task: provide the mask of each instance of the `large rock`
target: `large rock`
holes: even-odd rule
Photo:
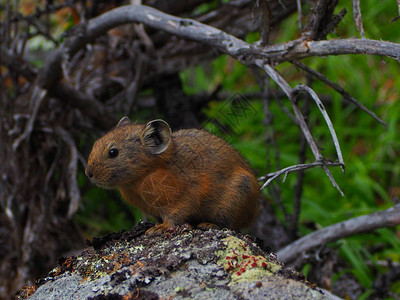
[[[25,287],[16,298],[23,299],[113,299],[183,299],[187,298],[202,299],[325,299],[329,298],[304,279],[304,276],[284,266],[276,260],[276,256],[270,252],[262,250],[252,238],[229,230],[212,230],[204,231],[183,226],[178,227],[174,230],[161,235],[147,236],[143,235],[144,231],[151,226],[147,223],[140,223],[131,230],[94,239],[90,249],[84,250],[78,257],[61,258],[57,267],[49,273],[47,277],[38,281],[35,286]]]

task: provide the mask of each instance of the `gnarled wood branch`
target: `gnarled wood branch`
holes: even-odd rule
[[[277,253],[279,260],[285,263],[289,263],[301,254],[321,245],[356,234],[372,231],[379,228],[393,226],[400,224],[400,204],[395,205],[395,206],[385,210],[362,216],[335,224],[317,231],[305,236],[281,249]]]

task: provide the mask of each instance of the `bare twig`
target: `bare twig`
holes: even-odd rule
[[[315,41],[309,41],[303,38],[282,44],[277,44],[269,45],[257,51],[256,48],[249,49],[243,49],[243,54],[253,55],[258,58],[263,58],[270,59],[276,62],[281,62],[290,60],[301,59],[307,57],[352,54],[375,55],[386,56],[400,61],[400,45],[396,43],[375,40],[367,39],[338,39]]]
[[[126,90],[127,110],[125,115],[130,115],[132,112],[133,106],[136,101],[139,91],[141,83],[142,76],[145,68],[146,68],[146,66],[145,57],[144,59],[140,53],[138,57],[136,65],[136,70],[135,75],[132,81]]]
[[[396,0],[398,8],[398,13],[399,15],[393,18],[392,18],[391,22],[394,22],[398,20],[399,18],[400,20],[400,0]]]
[[[329,117],[323,104],[317,95],[310,87],[303,85],[297,85],[292,91],[292,92],[295,96],[299,91],[306,91],[316,103],[323,116],[331,134],[337,154],[339,163],[343,164],[342,165],[342,170],[344,173],[344,163],[338,139],[332,123]]]
[[[325,160],[320,152],[318,147],[306,123],[303,115],[301,111],[296,102],[295,94],[290,86],[284,79],[273,67],[261,60],[256,60],[255,63],[265,71],[281,88],[291,101],[293,109],[295,113],[297,123],[304,135],[308,143],[315,158],[316,162],[324,161]],[[325,164],[321,166],[330,180],[332,184],[339,192],[343,197],[344,195],[342,191],[334,179],[331,173]],[[340,148],[337,142],[336,136],[337,135],[333,134],[334,143],[336,148],[339,149],[338,153],[339,161],[342,165],[342,168],[344,168],[343,160],[341,154]],[[333,125],[328,123],[328,127]],[[262,190],[267,185],[263,186]]]
[[[317,78],[328,85],[341,94],[344,98],[346,100],[352,103],[358,108],[365,112],[375,119],[378,122],[386,127],[388,125],[383,120],[378,117],[375,113],[371,111],[367,108],[361,103],[354,98],[345,90],[341,87],[335,83],[326,78],[325,76],[318,72],[308,67],[308,66],[301,62],[297,61],[292,61],[293,64],[309,73],[310,74]]]
[[[362,216],[332,225],[312,233],[288,245],[277,252],[278,259],[282,262],[289,263],[295,259],[300,254],[309,251],[314,248],[327,243],[356,234],[372,231],[379,228],[393,226],[400,224],[400,203],[386,210]]]
[[[78,208],[80,200],[80,192],[77,181],[77,172],[78,156],[78,152],[74,141],[67,131],[60,127],[56,127],[55,131],[64,142],[68,145],[70,153],[70,159],[68,165],[67,174],[68,190],[70,202],[67,214],[68,218],[70,218],[74,215]]]
[[[302,28],[302,11],[301,0],[296,0],[297,9],[298,13],[298,19],[297,17],[298,22],[298,26],[299,32]]]
[[[36,85],[33,90],[30,103],[33,103],[32,111],[30,117],[27,122],[25,129],[21,136],[20,136],[14,141],[12,146],[14,151],[17,149],[22,141],[29,138],[34,126],[34,122],[36,121],[36,117],[41,104],[43,99],[44,99],[47,94],[47,91],[43,89]]]
[[[263,176],[258,178],[258,181],[262,181],[267,180],[262,186],[259,190],[263,190],[266,187],[275,179],[282,175],[285,175],[284,180],[289,173],[296,172],[319,166],[321,167],[326,166],[332,167],[333,166],[342,166],[342,164],[336,162],[322,161],[317,161],[312,163],[306,164],[301,164],[290,166],[275,172],[271,173],[269,173]]]
[[[262,15],[261,30],[260,28],[261,36],[261,45],[265,46],[265,45],[269,44],[270,30],[270,9],[268,0],[258,0]]]
[[[338,0],[318,0],[313,9],[309,17],[306,29],[308,31],[307,35],[313,40],[317,40],[325,38],[328,33],[333,30],[336,25],[338,21],[334,21],[333,14],[335,6],[336,7]]]
[[[291,101],[295,114],[297,123],[300,128],[305,136],[310,147],[317,161],[322,160],[323,158],[319,151],[318,147],[311,134],[300,110],[296,104],[293,98],[293,91],[289,84],[283,78],[271,65],[263,63],[265,61],[257,61],[259,67],[265,70],[268,75],[278,84]]]
[[[360,0],[354,0],[352,1],[353,5],[353,18],[356,25],[356,27],[359,32],[361,36],[361,38],[365,38],[364,30],[363,25],[361,12],[360,5]]]

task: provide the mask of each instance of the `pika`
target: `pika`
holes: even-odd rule
[[[202,228],[223,228],[240,229],[248,226],[256,217],[258,210],[259,185],[253,171],[237,150],[220,138],[204,130],[192,129],[184,129],[172,133],[168,124],[162,120],[154,120],[144,124],[134,124],[125,116],[119,122],[116,127],[95,142],[89,156],[85,172],[91,182],[103,188],[117,188],[124,199],[155,219],[158,224],[148,230],[146,234],[165,232],[169,228],[187,223]]]

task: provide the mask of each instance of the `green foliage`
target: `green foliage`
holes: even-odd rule
[[[371,256],[362,244],[353,240],[354,239],[350,239],[345,241],[342,241],[342,245],[340,249],[343,256],[348,259],[352,266],[351,271],[364,287],[368,288],[372,287],[373,280],[371,272],[366,263],[365,257],[371,258]]]

